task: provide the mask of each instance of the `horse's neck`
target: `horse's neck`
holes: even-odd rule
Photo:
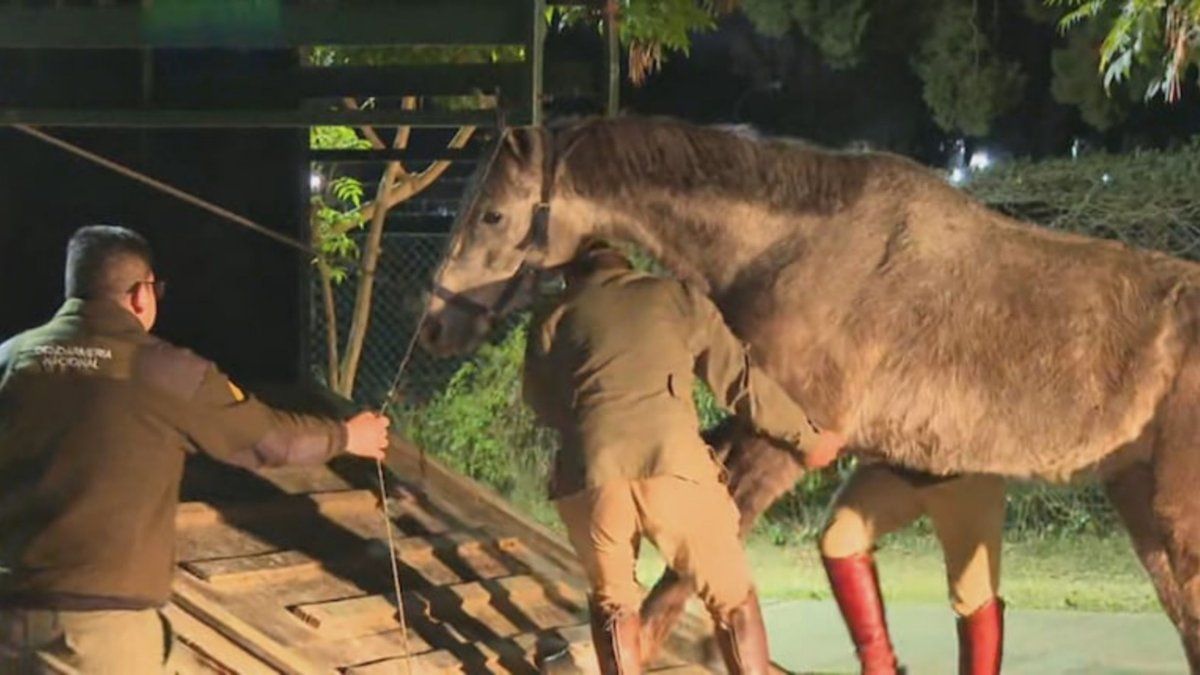
[[[787,237],[788,227],[778,217],[760,212],[760,207],[747,203],[705,203],[705,197],[689,198],[685,196],[666,203],[626,203],[615,209],[609,209],[608,217],[592,221],[609,223],[600,228],[599,234],[639,244],[681,278],[704,282],[710,294],[719,296],[743,279],[747,270],[755,266]]]

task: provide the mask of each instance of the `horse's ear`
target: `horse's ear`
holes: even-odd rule
[[[520,164],[527,164],[533,160],[539,138],[536,128],[532,127],[515,127],[508,130],[505,134],[504,143],[506,151],[512,155]]]

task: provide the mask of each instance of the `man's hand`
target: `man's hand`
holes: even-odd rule
[[[839,433],[827,430],[821,432],[815,445],[804,453],[804,462],[807,469],[814,470],[822,469],[834,461],[840,451],[846,445],[846,438]]]
[[[382,461],[385,456],[385,451],[389,443],[388,432],[390,421],[387,417],[374,412],[363,412],[345,422],[347,437],[346,452],[356,456]]]

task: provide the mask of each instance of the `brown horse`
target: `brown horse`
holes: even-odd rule
[[[422,342],[434,354],[474,349],[494,322],[496,305],[510,305],[525,269],[566,263],[586,236],[603,236],[641,244],[680,276],[707,287],[733,329],[751,344],[757,358],[822,427],[841,429],[855,448],[871,449],[893,463],[934,473],[980,472],[1053,481],[1095,477],[1106,482],[1165,606],[1179,629],[1194,672],[1200,670],[1200,444],[1200,265],[1114,243],[1041,229],[990,210],[910,160],[881,153],[834,153],[784,141],[661,119],[628,118],[579,122],[558,130],[510,130],[462,213],[422,329]]]

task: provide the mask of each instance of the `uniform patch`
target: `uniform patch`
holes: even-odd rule
[[[62,372],[71,371],[78,372],[99,371],[104,363],[112,360],[113,356],[112,351],[108,348],[77,345],[35,345],[28,350],[40,363],[43,370],[50,372]]]
[[[228,381],[228,386],[231,393],[233,397],[236,402],[241,402],[246,400],[246,396],[244,392],[236,385],[232,381]]]

